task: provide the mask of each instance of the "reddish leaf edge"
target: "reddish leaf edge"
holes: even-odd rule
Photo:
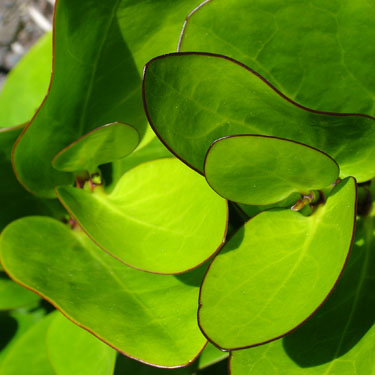
[[[22,180],[16,168],[15,161],[15,152],[18,145],[22,138],[30,127],[46,101],[50,93],[54,77],[55,55],[55,26],[57,9],[59,4],[60,0],[55,0],[55,4],[54,6],[52,24],[53,24],[52,31],[52,68],[49,85],[45,96],[42,102],[29,122],[25,123],[25,126],[13,146],[11,154],[11,161],[13,170],[16,178],[23,188],[30,193],[36,196],[38,195],[30,189]]]
[[[145,361],[140,358],[135,357],[125,352],[120,350],[92,330],[86,327],[73,318],[57,303],[42,293],[25,284],[19,280],[8,270],[3,261],[1,251],[0,254],[0,264],[9,277],[16,283],[22,287],[34,293],[49,303],[63,315],[73,323],[79,327],[85,330],[94,336],[101,341],[109,346],[115,350],[119,353],[129,358],[146,365],[157,368],[173,369],[184,368],[189,366],[194,363],[203,351],[207,345],[209,341],[206,341],[202,348],[195,357],[184,364],[173,366],[166,366],[154,364],[150,362]],[[15,220],[21,220],[23,218]]]
[[[205,173],[206,169],[206,163],[210,152],[215,145],[220,142],[230,138],[254,137],[261,138],[271,139],[275,139],[296,144],[313,150],[318,152],[329,158],[336,165],[338,172],[338,176],[340,172],[340,168],[338,164],[335,159],[328,154],[312,146],[296,141],[284,138],[273,136],[269,136],[257,134],[237,134],[235,135],[231,135],[222,137],[214,141],[210,146],[205,156],[204,163],[203,172],[206,180],[208,184],[217,194],[225,199],[228,199],[217,191],[211,184],[208,180]],[[244,202],[234,201],[230,201],[237,204],[252,205]],[[257,206],[266,206],[270,204],[276,204],[281,201],[271,203],[265,204],[260,204]],[[243,213],[243,211],[239,206],[239,208]],[[298,191],[297,193],[301,194]],[[282,199],[286,199],[286,197]]]
[[[151,127],[155,134],[169,151],[186,165],[201,175],[205,175],[202,171],[195,167],[185,160],[172,149],[158,132],[151,118],[150,112],[147,105],[146,94],[147,89],[146,84],[146,79],[149,66],[159,60],[172,57],[195,56],[202,56],[218,58],[229,61],[243,68],[260,79],[276,93],[282,98],[291,104],[298,108],[311,113],[336,117],[362,117],[375,120],[375,117],[366,114],[356,113],[339,113],[315,110],[302,105],[296,102],[281,92],[260,74],[248,66],[230,57],[224,55],[206,52],[175,52],[158,56],[152,59],[144,66],[142,82],[142,95],[144,108],[146,116]]]
[[[198,11],[208,3],[212,1],[210,0],[205,0],[190,12],[185,19],[179,38],[179,39],[177,47],[177,52],[180,52],[181,44],[182,46],[183,39],[185,35],[186,28],[188,24],[191,17]]]
[[[216,249],[212,254],[195,266],[188,269],[176,272],[167,272],[169,273],[152,271],[140,268],[127,263],[123,260],[113,254],[96,241],[82,223],[76,216],[60,195],[58,191],[60,187],[56,187],[54,190],[57,197],[60,202],[64,207],[67,211],[70,216],[76,221],[87,236],[101,249],[114,258],[118,261],[127,266],[136,270],[153,274],[164,275],[176,275],[183,274],[198,268],[211,259],[213,259],[220,251],[224,245],[225,245],[228,231],[229,219],[229,204],[226,199],[226,219],[224,231],[221,242]],[[138,165],[131,169],[131,170],[140,166],[146,164],[154,162],[154,160],[149,160]],[[170,158],[162,158],[165,159],[172,159]]]
[[[128,123],[115,121],[98,127],[94,129],[83,135],[68,145],[66,146],[54,156],[51,162],[52,165],[55,169],[60,170],[56,168],[55,167],[55,163],[59,156],[72,147],[76,144],[93,134],[100,130],[104,128],[110,127],[114,125],[120,125],[124,126],[129,127],[136,131],[136,133],[138,136],[138,142],[136,146],[133,150],[129,152],[124,154],[120,159],[121,159],[131,154],[138,147],[141,138],[139,132],[135,127]]]
[[[306,322],[316,314],[329,298],[335,289],[343,274],[347,265],[349,258],[351,254],[354,241],[355,237],[356,225],[357,208],[358,198],[358,185],[354,177],[348,177],[341,181],[344,181],[348,179],[353,179],[355,188],[355,196],[353,227],[351,239],[349,247],[343,266],[339,275],[336,281],[327,295],[324,299],[312,313],[300,323],[297,326],[283,334],[265,341],[245,346],[230,348],[224,348],[219,345],[212,340],[206,333],[203,328],[200,321],[200,311],[202,307],[201,299],[202,295],[202,288],[206,279],[208,273],[210,269],[216,258],[220,253],[216,254],[209,265],[204,275],[200,289],[199,293],[197,317],[198,325],[202,333],[207,340],[218,349],[225,352],[230,352],[240,350],[248,349],[266,344],[275,341],[284,337],[292,333],[302,326]],[[239,228],[235,232],[232,237],[245,225],[253,219],[264,212],[264,210],[247,221]],[[273,208],[265,211],[280,210],[279,208]],[[333,191],[336,189],[334,187]]]

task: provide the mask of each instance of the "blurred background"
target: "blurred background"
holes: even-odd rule
[[[0,0],[0,91],[7,74],[15,65],[19,60],[29,49],[46,31],[51,30],[52,26],[53,8],[55,0]]]

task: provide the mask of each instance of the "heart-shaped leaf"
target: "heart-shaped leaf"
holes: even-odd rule
[[[312,315],[324,301],[333,288],[341,273],[346,262],[353,238],[356,210],[356,185],[354,179],[348,178],[335,187],[324,206],[320,206],[311,216],[307,217],[291,210],[278,209],[264,212],[252,219],[232,237],[211,264],[201,288],[199,319],[202,330],[209,339],[221,348],[232,349],[254,346],[279,338],[294,329]]]
[[[295,192],[307,195],[311,190],[317,190],[334,183],[339,176],[339,169],[335,161],[327,155],[317,150],[302,144],[282,139],[271,137],[247,135],[223,138],[213,143],[210,147],[205,160],[204,173],[209,184],[217,193],[229,200],[250,205],[265,205],[282,201]]]
[[[131,123],[143,137],[147,123],[143,109],[141,91],[141,74],[144,64],[151,58],[159,54],[175,50],[182,25],[186,16],[201,0],[152,1],[144,0],[135,2],[131,0],[87,0],[83,2],[74,0],[59,0],[56,4],[56,11],[54,25],[54,65],[49,94],[15,148],[13,162],[19,179],[28,189],[38,195],[51,198],[55,196],[53,188],[60,185],[68,185],[72,183],[72,175],[52,169],[51,160],[61,150],[83,135],[102,125],[114,122]]]
[[[144,362],[164,367],[176,367],[186,365],[199,355],[206,342],[197,325],[196,312],[199,288],[205,269],[200,268],[194,271],[177,277],[146,273],[129,268],[102,251],[80,230],[72,231],[65,225],[51,218],[37,217],[26,217],[13,222],[4,231],[0,239],[1,259],[4,266],[13,279],[51,301],[56,307],[77,324],[92,332],[99,338],[119,351]]]
[[[55,314],[53,313],[45,317],[40,321],[34,325],[14,343],[4,358],[1,364],[0,371],[2,375],[19,375],[23,374],[34,375],[56,375],[51,365],[48,357],[45,339],[49,325]]]
[[[127,124],[117,123],[113,123],[98,128],[83,136],[65,148],[56,155],[52,161],[52,164],[55,169],[68,172],[85,171],[94,172],[98,166],[124,157],[134,151],[139,142],[139,135],[136,129]]]
[[[301,104],[317,109],[340,112],[359,112],[375,116],[375,77],[374,73],[375,45],[368,41],[375,40],[375,28],[373,4],[366,0],[347,0],[333,1],[315,0],[309,3],[278,0],[269,1],[257,0],[247,1],[239,0],[209,1],[190,17],[182,37],[181,51],[194,51],[211,52],[229,56],[253,68],[284,93]]]
[[[52,366],[58,375],[70,375],[74,374],[89,375],[112,375],[115,363],[116,351],[83,329],[74,324],[62,315],[58,313],[52,321],[48,329],[46,338],[47,350]]]
[[[16,126],[30,121],[46,94],[51,74],[52,62],[52,33],[48,33],[39,40],[11,71],[8,75],[0,93],[0,128],[7,127]]]
[[[124,174],[114,190],[108,195],[99,190],[97,194],[85,190],[72,187],[61,187],[57,189],[58,198],[93,240],[112,255],[132,267],[158,273],[180,273],[198,266],[214,254],[221,246],[225,238],[228,210],[226,201],[213,192],[202,177],[192,171],[176,159],[161,159],[155,161],[144,163]]]
[[[210,145],[216,140],[226,136],[242,134],[257,134],[293,140],[316,148],[326,153],[336,160],[340,167],[341,177],[354,176],[359,181],[366,181],[375,176],[375,154],[372,149],[375,142],[375,124],[374,119],[363,115],[331,114],[314,111],[301,106],[292,101],[273,88],[265,79],[245,66],[226,57],[200,53],[184,53],[159,57],[148,63],[144,77],[144,101],[150,124],[163,142],[183,161],[198,171],[203,172],[204,159]]]
[[[351,255],[342,277],[332,294],[318,312],[309,320],[294,332],[282,339],[259,347],[233,352],[231,360],[231,375],[274,375],[278,374],[299,375],[337,375],[368,374],[373,375],[374,367],[375,331],[375,298],[374,294],[375,284],[374,273],[375,269],[374,236],[375,221],[373,215],[360,219],[357,224],[356,235]]]

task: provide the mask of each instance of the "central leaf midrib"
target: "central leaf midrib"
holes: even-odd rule
[[[90,255],[97,260],[107,271],[111,275],[113,280],[117,282],[121,289],[125,291],[128,298],[132,299],[135,303],[141,306],[142,311],[148,316],[149,323],[156,323],[164,333],[167,338],[173,343],[175,343],[175,339],[171,335],[168,329],[163,322],[165,320],[157,320],[150,312],[149,307],[145,304],[143,300],[141,299],[135,294],[129,292],[129,289],[117,275],[116,275],[114,270],[105,262],[91,249],[85,247]],[[177,347],[174,348],[177,350]],[[184,354],[180,352],[182,355]]]
[[[113,7],[111,14],[108,18],[108,22],[99,44],[94,60],[93,65],[90,76],[89,81],[88,87],[82,109],[78,127],[79,135],[80,136],[83,134],[86,120],[87,118],[87,112],[88,108],[92,95],[94,84],[95,78],[98,68],[100,59],[103,52],[103,49],[108,37],[109,33],[111,27],[116,14],[118,8],[122,0],[117,0]]]

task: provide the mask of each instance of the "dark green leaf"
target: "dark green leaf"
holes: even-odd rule
[[[147,125],[142,103],[140,75],[144,65],[149,59],[158,54],[175,50],[182,25],[186,16],[199,2],[198,0],[156,0],[151,2],[147,0],[87,0],[83,1],[69,0],[61,0],[56,3],[53,77],[48,97],[15,149],[14,162],[19,178],[28,189],[39,195],[46,197],[54,197],[53,187],[60,185],[69,185],[72,181],[72,175],[52,169],[51,160],[61,150],[83,135],[100,126],[114,122],[129,123],[137,129],[142,137]]]
[[[18,341],[29,328],[43,318],[46,313],[43,308],[27,308],[10,311],[0,313],[0,333],[1,331],[0,340],[0,370],[2,365],[1,363],[11,349],[14,344]]]
[[[136,149],[139,141],[139,135],[136,129],[129,125],[120,123],[111,123],[98,128],[83,136],[65,148],[56,155],[52,161],[52,164],[55,169],[68,172],[85,171],[94,172],[98,166],[126,156]]]
[[[229,137],[218,140],[212,144],[206,156],[204,169],[204,173],[209,184],[217,193],[229,200],[250,205],[264,205],[279,202],[285,199],[293,193],[309,194],[310,190],[317,190],[334,183],[339,176],[339,169],[335,161],[325,154],[317,150],[302,144],[272,137],[246,135]]]
[[[375,174],[375,154],[372,149],[375,142],[375,120],[365,116],[324,114],[303,108],[284,97],[254,72],[239,64],[226,58],[211,55],[186,53],[188,54],[175,54],[157,58],[148,63],[144,78],[144,89],[145,103],[151,125],[162,140],[177,156],[202,173],[205,156],[210,145],[216,140],[225,136],[243,134],[257,134],[293,140],[316,148],[326,153],[336,160],[339,165],[342,177],[353,176],[360,181],[370,180]]]
[[[374,72],[375,46],[371,41],[375,39],[375,28],[373,2],[365,0],[314,0],[309,2],[274,0],[270,1],[256,0],[249,1],[237,0],[215,1],[208,3],[191,17],[186,27],[182,42],[181,50],[219,53],[236,59],[256,70],[286,95],[300,103],[315,109],[339,112],[359,112],[375,116],[375,76]]]
[[[46,333],[54,314],[50,314],[34,325],[24,334],[17,340],[8,352],[1,363],[0,372],[3,375],[55,375],[48,358],[46,346]]]
[[[20,217],[34,214],[41,215],[49,215],[63,218],[64,210],[60,205],[57,199],[53,200],[39,199],[28,192],[19,184],[14,174],[11,163],[11,150],[14,143],[22,130],[22,126],[10,128],[0,129],[0,232],[10,222]]]

